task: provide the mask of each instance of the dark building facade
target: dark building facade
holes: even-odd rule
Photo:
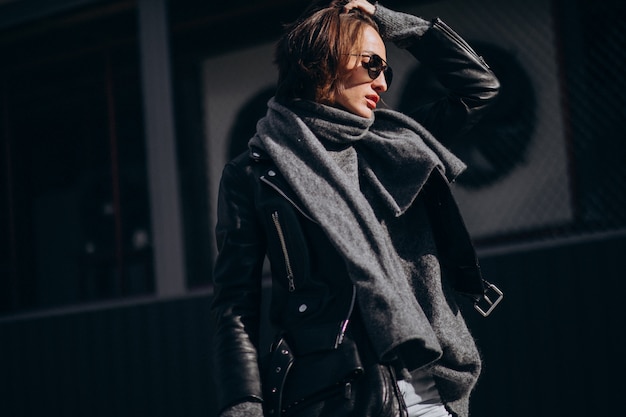
[[[216,188],[224,162],[243,149],[273,89],[272,45],[284,24],[295,18],[306,1],[268,0],[217,2],[194,0],[0,0],[0,414],[8,416],[210,416],[215,413],[211,378],[211,272],[215,251],[213,232]],[[382,4],[429,18],[439,16],[467,38],[502,80],[502,96],[493,112],[455,150],[470,166],[455,188],[488,279],[498,283],[506,295],[502,304],[486,320],[468,309],[468,321],[485,359],[485,368],[473,399],[472,414],[484,417],[612,415],[625,385],[612,376],[625,372],[622,296],[626,287],[621,259],[626,255],[626,52],[626,4],[617,0],[511,0],[391,0]],[[390,61],[398,71],[386,102],[400,110],[415,104],[415,98],[403,95],[404,88],[423,87],[424,98],[438,87],[425,70],[397,49],[389,48]]]

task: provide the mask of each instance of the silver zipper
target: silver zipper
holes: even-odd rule
[[[279,215],[277,211],[274,211],[271,215],[273,223],[274,223],[279,239],[282,250],[286,268],[288,284],[288,290],[291,292],[295,291],[295,285],[293,272],[290,261],[289,255],[285,238],[283,230],[279,219]]]
[[[482,56],[478,55],[468,43],[456,33],[444,22],[440,19],[436,17],[435,23],[446,35],[456,41],[458,45],[474,58],[479,64],[489,69],[490,69],[489,65],[485,61]]]

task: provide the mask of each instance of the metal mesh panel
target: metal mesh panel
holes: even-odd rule
[[[564,39],[565,63],[565,73],[568,115],[572,147],[572,174],[575,178],[577,215],[574,229],[582,232],[618,229],[626,227],[626,99],[624,92],[626,85],[626,26],[623,22],[626,16],[624,2],[610,1],[592,2],[578,1],[578,29],[572,24],[563,25],[563,35],[573,35]]]
[[[593,2],[586,0],[571,1],[513,0],[506,2],[491,0],[446,0],[416,7],[411,12],[427,17],[439,15],[472,44],[490,65],[502,83],[501,95],[491,112],[459,144],[451,144],[451,148],[468,164],[468,169],[458,181],[455,190],[470,230],[478,244],[487,246],[622,231],[626,230],[626,99],[623,92],[625,87],[626,32],[624,2],[605,0]],[[436,81],[431,80],[426,69],[417,67],[406,74],[405,91],[437,92]],[[405,110],[428,97],[402,97],[398,98],[398,108]]]

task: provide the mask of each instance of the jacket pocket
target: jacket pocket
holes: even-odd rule
[[[363,369],[356,345],[349,338],[335,348],[300,354],[294,352],[284,337],[279,339],[264,368],[263,377],[264,396],[266,413],[270,415],[289,417],[319,416],[331,416],[336,417],[353,415],[349,412],[353,407],[354,396],[352,390],[352,383],[363,375]],[[329,409],[333,410],[331,414],[327,414]]]
[[[374,363],[363,365],[355,342],[348,338],[335,349],[321,351],[300,355],[291,349],[283,337],[275,345],[275,349],[266,360],[262,369],[264,394],[264,404],[266,415],[280,417],[408,417],[407,409],[397,384],[393,368],[389,365]]]

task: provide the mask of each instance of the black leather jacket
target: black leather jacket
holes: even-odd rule
[[[353,290],[342,260],[320,228],[307,214],[270,159],[256,148],[230,162],[224,169],[220,189],[216,233],[219,253],[214,272],[215,293],[212,308],[215,320],[214,347],[214,371],[219,409],[247,400],[261,400],[262,396],[258,363],[260,329],[261,277],[265,255],[269,258],[272,274],[272,297],[270,319],[275,327],[286,330],[317,324],[341,321],[350,313]],[[481,58],[441,21],[436,18],[432,27],[408,50],[425,64],[435,70],[442,84],[448,88],[449,94],[440,100],[417,110],[411,114],[443,142],[453,139],[473,124],[496,95],[499,87],[498,81]],[[442,263],[447,263],[459,290],[477,296],[481,290],[480,274],[464,225],[440,221],[434,221],[442,247],[461,241],[461,249],[442,250]],[[446,181],[441,177],[432,179],[426,188],[430,194],[431,212],[444,217],[457,207],[449,204],[451,199]]]

